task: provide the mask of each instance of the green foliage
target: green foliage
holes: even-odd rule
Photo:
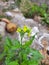
[[[11,17],[5,16],[3,13],[1,16],[0,14],[0,18],[6,18],[10,20],[11,20]]]
[[[2,12],[4,12],[8,11],[8,7],[7,9],[3,8]]]
[[[48,10],[48,6],[46,4],[42,4],[41,6],[46,12]]]
[[[21,10],[25,17],[29,17],[29,12],[32,7],[32,3],[33,4],[30,0],[23,0],[25,1],[21,0],[20,6],[20,10]]]
[[[34,4],[29,0],[23,0],[25,1],[21,0],[20,7],[21,10],[25,17],[30,18],[34,18],[35,15],[40,16],[44,19],[42,19],[42,24],[43,22],[48,25],[49,25],[49,14],[48,16],[49,12],[47,15],[47,12],[48,8],[46,4],[42,4],[41,6],[36,5],[38,4]]]
[[[17,61],[13,61],[13,62],[8,63],[8,65],[19,65]]]
[[[42,4],[41,8],[46,11],[45,12],[45,14],[42,10],[43,15],[42,18],[42,23],[47,24],[45,25],[49,25],[49,13],[47,13],[48,9],[48,6],[46,4]]]
[[[2,35],[0,33],[0,42],[2,39]]]
[[[45,23],[43,24],[49,25],[49,14],[45,13],[44,16],[43,18],[42,16],[42,23]]]
[[[23,13],[25,17],[29,17],[32,18],[36,15],[44,16],[45,12],[46,14],[47,9],[47,5],[43,4],[40,6],[36,5],[38,4],[34,4],[29,0],[23,0],[25,1],[21,0],[20,7],[20,8]]]
[[[4,15],[0,15],[0,18],[4,18],[5,16]]]
[[[19,7],[20,6],[21,0],[15,0],[15,4]]]
[[[31,36],[28,42],[27,40],[23,46],[22,40],[25,33],[29,33],[28,30],[30,29],[26,28],[26,25],[23,29],[19,28],[18,31],[20,33],[21,39],[19,42],[17,39],[13,39],[13,40],[8,37],[5,39],[4,49],[3,54],[0,55],[0,61],[4,56],[5,58],[5,65],[39,65],[40,62],[42,58],[41,54],[39,53],[40,52],[34,49],[30,48],[30,46],[32,43],[35,37],[36,36]],[[23,32],[24,33],[21,32],[22,30]],[[1,59],[1,57],[2,57],[2,58]]]

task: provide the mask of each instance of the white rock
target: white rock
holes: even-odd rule
[[[36,40],[38,37],[38,35],[35,35]]]
[[[20,13],[22,12],[17,8],[16,7],[13,11],[13,12]]]
[[[8,16],[13,17],[13,14],[12,13],[8,11],[9,12],[5,12],[5,15]]]
[[[39,32],[39,31],[38,27],[35,27],[32,29],[31,36],[37,35],[35,34]]]
[[[41,26],[41,24],[38,25]]]

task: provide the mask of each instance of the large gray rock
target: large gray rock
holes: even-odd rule
[[[5,27],[6,23],[2,22],[0,22],[0,35],[4,36],[5,34]]]
[[[17,25],[22,27],[23,26],[25,22],[25,17],[21,14],[23,13],[17,13],[16,15],[15,13],[15,17],[11,20],[16,24],[17,24]]]
[[[5,34],[5,25],[7,24],[2,21],[0,21],[0,37],[1,35],[0,40],[0,52],[2,52],[3,48],[4,41],[3,41]]]
[[[13,19],[13,14],[11,12],[7,11],[6,13],[5,11],[5,15],[9,17],[12,17]]]
[[[37,22],[36,22],[32,19],[25,19],[25,20],[24,24],[32,28],[32,27],[37,26]]]

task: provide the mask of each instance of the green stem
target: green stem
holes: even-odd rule
[[[22,45],[22,41],[23,37],[21,37],[21,63],[23,60],[23,55],[22,51],[23,51]]]

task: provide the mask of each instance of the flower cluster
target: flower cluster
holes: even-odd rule
[[[25,25],[25,26],[22,27],[24,28],[20,28],[20,26],[17,30],[18,33],[20,33],[20,36],[24,36],[24,35],[26,32],[29,37],[30,35],[31,29],[29,28]]]
[[[36,35],[39,31],[38,27],[34,27],[31,29],[26,26],[25,26],[22,28],[19,27],[17,30],[17,32],[22,33],[23,32],[24,33],[28,33],[28,36],[32,36]]]
[[[22,30],[25,34],[26,32],[29,33],[30,31],[30,30],[26,25],[24,26],[22,27],[24,28],[20,28],[20,26],[17,30],[17,32],[22,32]]]

